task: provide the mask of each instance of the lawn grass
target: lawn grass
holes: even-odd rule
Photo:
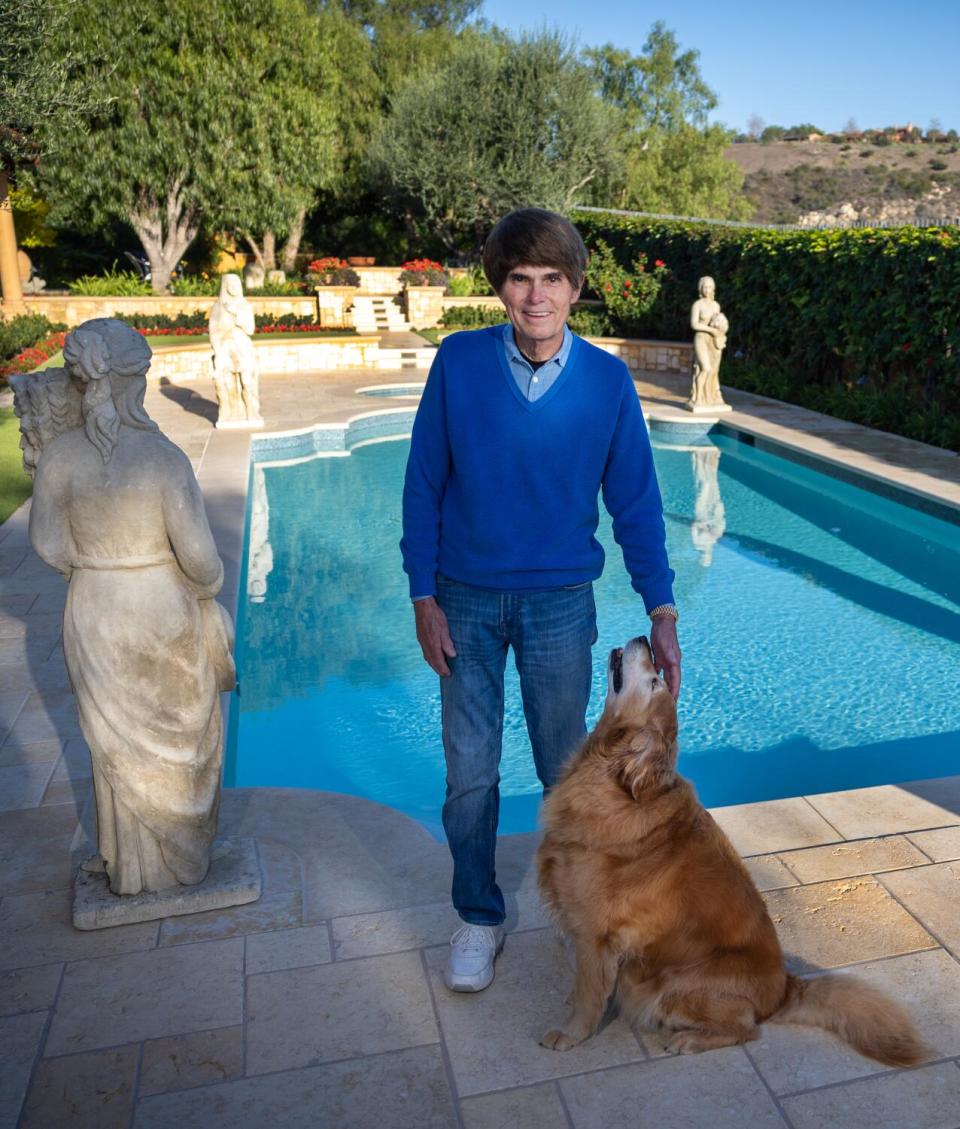
[[[32,487],[31,478],[23,471],[19,440],[20,436],[18,420],[12,408],[0,408],[0,523],[6,520],[30,495]]]

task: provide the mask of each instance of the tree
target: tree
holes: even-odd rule
[[[674,35],[659,21],[653,25],[641,55],[635,56],[610,44],[586,51],[600,98],[616,112],[617,147],[623,155],[616,174],[605,183],[606,203],[629,209],[736,219],[748,215],[751,207],[742,195],[743,174],[738,165],[724,156],[732,135],[723,126],[708,123],[708,114],[716,107],[716,96],[700,76],[697,50],[681,51]]]
[[[100,28],[107,28],[118,53],[115,67],[100,78],[110,105],[92,118],[90,130],[66,138],[56,159],[43,163],[42,182],[56,220],[70,220],[94,229],[117,217],[131,224],[150,261],[154,291],[160,293],[205,218],[214,225],[230,222],[244,230],[290,230],[298,210],[333,168],[332,113],[326,105],[321,75],[325,54],[312,61],[305,56],[321,47],[315,28],[316,17],[303,0],[170,0],[161,5],[108,4],[106,0],[76,0],[69,5],[65,41],[82,57],[93,58]]]
[[[428,72],[413,76],[394,96],[392,111],[371,143],[371,166],[397,209],[422,218],[451,251],[466,245],[478,250],[487,231],[504,213],[517,206],[538,205],[564,212],[581,199],[593,181],[609,174],[614,160],[610,114],[594,95],[590,75],[559,34],[544,32],[509,41],[472,35],[464,38],[448,58]]]
[[[766,124],[761,116],[757,114],[752,114],[748,121],[747,130],[750,137],[754,141],[759,140]]]
[[[784,127],[776,125],[768,125],[762,132],[760,140],[764,143],[770,143],[782,140],[786,132]]]
[[[100,101],[90,76],[77,76],[76,55],[68,43],[63,50],[54,50],[68,16],[64,4],[46,0],[0,0],[0,282],[5,304],[10,308],[23,306],[16,260],[16,239],[8,190],[20,173],[37,162],[44,153],[55,153],[59,140],[85,128],[85,117]],[[93,61],[99,61],[95,51]]]
[[[254,5],[253,19],[244,22],[244,46],[236,53],[237,81],[244,93],[231,123],[235,143],[246,154],[246,160],[236,165],[224,206],[212,209],[223,226],[233,229],[246,240],[258,262],[267,270],[276,268],[276,237],[287,237],[281,256],[284,269],[293,270],[302,234],[306,212],[314,204],[318,191],[333,184],[338,168],[335,138],[336,121],[334,45],[341,20],[335,14],[314,15],[298,0],[275,0]]]

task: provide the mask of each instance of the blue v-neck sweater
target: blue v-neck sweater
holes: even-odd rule
[[[500,339],[502,327],[453,334],[444,340],[433,363],[415,420],[403,494],[403,560],[413,597],[436,594],[436,573],[475,587],[508,592],[537,591],[579,584],[601,576],[605,554],[595,535],[599,519],[598,495],[601,491],[635,591],[641,594],[647,610],[672,601],[673,574],[667,559],[661,499],[647,433],[634,385],[623,362],[576,336],[567,362],[549,392],[533,402],[525,399],[512,377]]]

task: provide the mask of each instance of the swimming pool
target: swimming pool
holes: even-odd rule
[[[737,803],[956,773],[960,764],[956,700],[960,671],[960,527],[758,449],[726,430],[704,444],[654,444],[681,619],[685,680],[680,703],[680,766],[708,805]],[[399,554],[400,492],[408,442],[379,442],[357,447],[347,457],[299,459],[281,443],[252,468],[245,579],[238,626],[237,662],[242,686],[233,714],[226,784],[319,788],[364,796],[406,812],[439,835],[444,779],[437,680],[419,655]],[[599,633],[590,721],[598,714],[605,692],[605,653],[648,627],[604,514],[598,536],[607,550],[607,567],[596,587]],[[508,663],[508,706],[504,729],[501,830],[514,833],[534,828],[540,792],[529,756],[515,673]],[[351,440],[327,431],[311,441],[345,456]],[[385,429],[359,420],[355,437],[362,439]],[[411,417],[398,414],[393,429],[402,430]]]

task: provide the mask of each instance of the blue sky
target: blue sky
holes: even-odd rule
[[[788,4],[777,0],[728,0],[724,3],[688,0],[670,4],[651,4],[643,0],[614,0],[591,4],[585,0],[555,0],[551,3],[485,0],[481,15],[510,31],[551,27],[571,32],[583,47],[610,42],[639,54],[651,24],[662,18],[684,47],[700,51],[701,73],[720,98],[714,119],[743,132],[752,113],[781,126],[810,121],[827,130],[840,130],[852,116],[861,128],[911,122],[926,129],[932,118],[939,118],[943,128],[960,128],[960,3],[956,0],[838,0]]]

